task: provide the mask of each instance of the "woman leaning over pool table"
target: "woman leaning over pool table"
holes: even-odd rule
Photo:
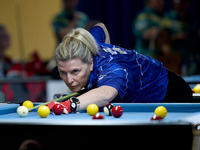
[[[84,88],[88,91],[87,92],[77,97],[76,101],[80,102],[74,111],[85,110],[89,104],[94,103],[99,106],[103,106],[109,102],[136,103],[149,103],[172,102],[189,102],[192,98],[192,92],[188,84],[180,77],[164,67],[162,63],[148,56],[142,55],[133,50],[129,50],[110,44],[110,39],[109,34],[104,24],[98,23],[89,32],[81,28],[74,29],[65,36],[63,40],[58,46],[54,54],[60,76],[62,79],[72,92],[77,92]],[[69,108],[69,105],[65,106]]]

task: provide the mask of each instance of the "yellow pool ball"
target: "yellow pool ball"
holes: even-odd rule
[[[89,105],[88,105],[87,109],[86,109],[88,114],[91,116],[93,116],[98,113],[99,109],[99,107],[95,104],[91,104]]]
[[[50,113],[50,109],[46,106],[40,106],[37,111],[39,116],[42,118],[46,118]]]
[[[160,106],[156,108],[154,112],[155,114],[156,115],[162,118],[165,118],[167,114],[167,110],[164,106]]]
[[[22,106],[26,106],[28,110],[29,109],[33,107],[33,103],[31,101],[27,100],[23,102]]]
[[[200,93],[200,84],[197,84],[193,89],[194,92],[196,93]]]

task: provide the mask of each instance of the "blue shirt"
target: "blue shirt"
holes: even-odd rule
[[[165,96],[167,90],[168,80],[167,72],[161,63],[154,59],[148,56],[142,55],[138,53],[134,50],[130,50],[113,45],[108,44],[104,43],[105,39],[105,34],[102,28],[98,26],[96,26],[91,29],[90,33],[92,34],[96,41],[99,47],[99,54],[93,58],[94,62],[94,67],[89,79],[88,83],[86,87],[87,90],[98,87],[103,86],[109,86],[113,87],[118,90],[118,95],[115,99],[115,101],[121,102],[134,103],[132,102],[139,103],[162,102]]]

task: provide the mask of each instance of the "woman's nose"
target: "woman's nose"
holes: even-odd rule
[[[69,76],[68,74],[67,79],[68,84],[72,84],[74,80],[72,76],[70,74]]]

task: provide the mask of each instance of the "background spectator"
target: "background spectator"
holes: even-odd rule
[[[62,42],[61,41],[66,34],[72,29],[75,27],[80,27],[85,28],[87,23],[89,19],[87,15],[84,13],[76,10],[76,8],[79,2],[79,0],[63,0],[63,4],[64,10],[56,16],[53,20],[53,27],[55,31],[55,32],[58,42]]]
[[[196,30],[198,29],[197,24],[188,12],[188,9],[190,4],[190,0],[172,0],[172,9],[168,12],[164,11],[164,1],[154,0],[145,0],[145,7],[142,12],[139,13],[133,23],[133,31],[136,37],[136,43],[135,50],[143,54],[151,56],[160,60],[166,67],[183,76],[191,75],[196,73],[197,67],[194,55],[195,47],[198,38]]]
[[[149,55],[153,57],[154,57],[154,54],[152,50],[151,52],[149,45],[151,37],[155,35],[158,31],[160,29],[164,26],[162,26],[162,21],[164,14],[164,0],[145,0],[145,6],[143,10],[137,15],[133,23],[133,30],[134,34],[136,37],[136,43],[135,50],[142,54]]]
[[[6,28],[7,27],[5,27],[2,25],[0,25],[0,77],[4,77],[4,76],[8,70],[12,65],[12,63],[11,59],[6,56],[5,57],[5,52],[10,46],[10,36]]]

